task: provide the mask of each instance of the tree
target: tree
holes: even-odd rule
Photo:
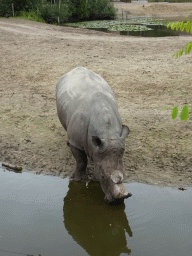
[[[15,13],[16,12],[33,10],[31,9],[35,8],[36,10],[37,3],[41,1],[39,0],[0,0],[0,16],[2,17],[6,15],[7,13],[10,16],[12,16],[12,5],[13,3]]]

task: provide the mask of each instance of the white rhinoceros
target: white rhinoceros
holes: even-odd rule
[[[124,177],[123,156],[125,148],[125,139],[129,132],[129,128],[123,124],[118,110],[116,100],[114,95],[108,83],[99,75],[91,71],[84,67],[77,67],[60,78],[58,81],[56,89],[56,100],[58,116],[61,123],[68,135],[68,141],[73,155],[76,161],[76,167],[71,177],[74,181],[80,181],[86,179],[87,175],[86,169],[87,165],[87,156],[94,161],[94,177],[100,183],[105,195],[105,201],[112,202],[126,198],[132,195],[127,192],[123,182]]]

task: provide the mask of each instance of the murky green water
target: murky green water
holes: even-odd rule
[[[126,255],[139,256],[172,256],[191,255],[192,247],[192,189],[190,188],[184,191],[170,188],[164,188],[136,183],[126,184],[127,190],[134,195],[130,198],[125,200],[125,203],[117,206],[111,206],[104,202],[102,190],[98,184],[92,182],[87,185],[84,183],[69,183],[69,179],[62,179],[58,177],[36,175],[29,173],[16,173],[3,170],[0,166],[0,256],[18,256],[20,252],[25,255],[58,256],[79,256],[83,255],[104,256]],[[4,251],[10,251],[15,253],[6,252]]]
[[[173,21],[173,17],[161,18],[133,18],[126,20],[107,20],[93,21],[89,21],[73,23],[66,23],[65,25],[67,26],[84,28],[92,30],[96,30],[101,31],[108,33],[113,33],[123,35],[135,36],[150,37],[154,37],[177,36],[183,35],[188,36],[192,36],[191,34],[186,32],[187,31],[173,30],[171,28],[167,28],[168,23],[172,21],[178,22],[181,17],[177,16],[179,17],[174,17]],[[186,17],[184,20],[188,21],[187,20]],[[188,18],[191,19],[191,16]]]
[[[192,35],[191,34],[186,32],[187,31],[180,31],[173,30],[170,28],[167,29],[167,27],[163,25],[146,25],[146,28],[151,28],[151,30],[137,31],[109,31],[105,28],[90,28],[92,29],[109,33],[114,33],[127,36],[132,36],[149,37],[158,37],[175,36],[187,36],[192,37]]]
[[[120,34],[121,35],[141,36],[144,37],[158,37],[175,36],[184,35],[188,34],[186,32],[176,31],[171,30],[171,28],[167,29],[167,27],[162,25],[147,25],[148,28],[152,28],[152,30],[144,31],[121,31]]]

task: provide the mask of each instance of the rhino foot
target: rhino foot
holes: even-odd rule
[[[71,175],[70,178],[70,180],[74,181],[78,181],[76,182],[81,181],[88,181],[89,179],[89,177],[87,173],[81,174],[75,170]]]

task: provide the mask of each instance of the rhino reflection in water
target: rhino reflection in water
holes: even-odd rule
[[[125,230],[131,238],[132,234],[126,215],[124,211],[125,207],[124,203],[117,205],[109,205],[103,200],[104,194],[100,186],[97,182],[89,182],[87,186],[85,182],[78,183],[71,181],[69,184],[69,190],[64,200],[64,225],[68,232],[79,245],[83,247],[90,256],[119,256],[122,252],[130,254],[131,250],[127,246]]]
[[[105,201],[112,202],[122,200],[131,196],[126,190],[123,182],[124,176],[123,156],[125,148],[125,140],[129,132],[129,127],[122,125],[122,121],[118,111],[116,99],[108,83],[99,75],[83,67],[78,67],[68,73],[60,78],[57,84],[56,93],[56,97],[57,111],[59,119],[64,128],[67,132],[68,136],[68,140],[72,153],[76,161],[76,167],[71,177],[75,181],[87,180],[86,166],[87,168],[87,156],[94,161],[94,178],[100,183],[105,195]]]

